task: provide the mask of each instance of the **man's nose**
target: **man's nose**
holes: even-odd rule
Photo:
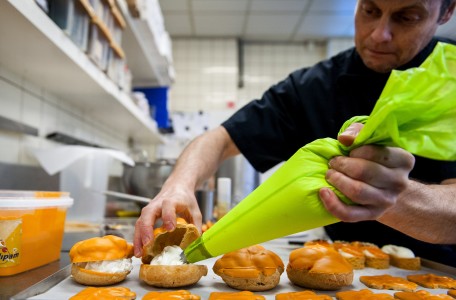
[[[392,31],[391,20],[390,22],[389,18],[384,17],[384,18],[379,19],[377,24],[376,25],[376,26],[371,34],[372,39],[373,39],[377,42],[386,42],[391,40],[393,36]]]

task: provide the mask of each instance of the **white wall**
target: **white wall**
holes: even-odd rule
[[[176,133],[174,137],[167,137],[169,143],[158,147],[157,157],[171,158],[178,155],[191,139],[204,132],[203,127],[214,128],[247,102],[260,97],[266,89],[284,78],[293,71],[299,68],[312,65],[326,57],[326,45],[321,43],[280,44],[276,43],[244,43],[244,84],[243,88],[238,88],[238,54],[237,41],[233,39],[173,39],[173,45],[174,65],[176,70],[176,81],[170,89],[169,97],[169,105]],[[203,115],[197,114],[199,110],[204,111]]]
[[[47,148],[58,144],[45,138],[47,134],[57,131],[91,143],[123,150],[127,149],[127,138],[119,135],[108,127],[96,121],[91,119],[79,110],[54,97],[45,90],[26,81],[0,65],[0,115],[15,121],[21,122],[38,129],[38,137],[9,132],[0,129],[0,162],[25,165],[40,165],[29,152],[30,147]]]

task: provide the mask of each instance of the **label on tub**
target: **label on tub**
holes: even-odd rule
[[[0,268],[6,267],[10,267],[18,265],[20,261],[22,230],[22,219],[0,219]]]

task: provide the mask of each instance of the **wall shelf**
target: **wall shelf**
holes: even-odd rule
[[[121,90],[102,72],[39,7],[33,0],[9,0],[0,2],[0,64],[7,69],[17,74],[23,78],[41,87],[62,101],[66,101],[96,120],[110,127],[114,130],[141,143],[150,144],[155,144],[162,141],[155,121],[141,113],[127,92]]]
[[[172,64],[167,57],[161,55],[157,43],[157,38],[150,22],[140,17],[135,18],[131,16],[126,1],[122,0],[117,1],[120,10],[125,18],[127,25],[122,38],[122,45],[127,57],[127,63],[133,75],[133,87],[157,87],[170,86],[174,80],[174,70]]]

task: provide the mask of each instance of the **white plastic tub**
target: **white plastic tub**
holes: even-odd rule
[[[0,190],[0,276],[5,276],[12,275],[38,267],[59,259],[62,244],[66,214],[67,208],[73,204],[73,199],[69,197],[69,193],[65,192],[31,191],[20,191]]]

